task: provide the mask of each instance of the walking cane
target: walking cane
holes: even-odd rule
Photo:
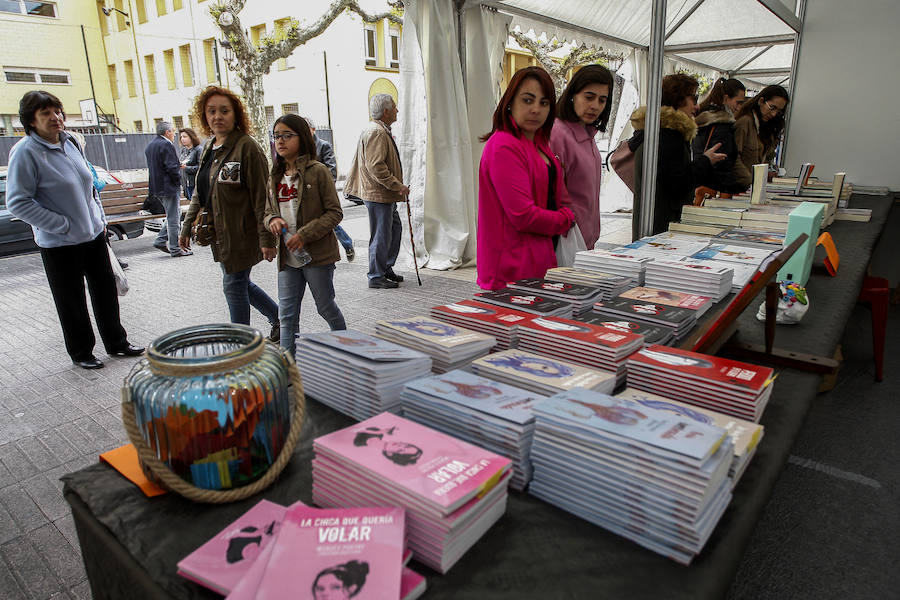
[[[409,229],[413,260],[418,283],[419,286],[422,286],[422,282],[420,277],[417,263],[416,258],[416,251],[415,247],[413,230],[412,225],[411,216],[410,201],[408,193],[406,199],[407,214],[408,218]]]

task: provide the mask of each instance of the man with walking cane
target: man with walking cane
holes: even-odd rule
[[[395,102],[389,94],[376,94],[369,102],[371,122],[361,134],[354,159],[345,184],[344,193],[362,198],[368,211],[370,230],[368,286],[374,289],[388,289],[397,288],[404,278],[395,273],[393,268],[400,249],[402,226],[396,202],[408,201],[409,187],[403,184],[402,166],[396,144],[391,133],[391,126],[397,119],[398,110]]]

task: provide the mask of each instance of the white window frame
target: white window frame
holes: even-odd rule
[[[7,67],[3,66],[4,78],[4,82],[10,84],[20,84],[33,85],[37,84],[46,85],[72,85],[70,70],[54,69],[25,68],[23,67]],[[11,72],[16,73],[29,73],[34,75],[35,81],[9,81],[6,74]],[[65,83],[43,81],[42,75],[61,76],[65,76],[68,81]]]
[[[27,10],[25,0],[18,0],[19,8],[19,14],[23,16],[47,18],[58,18],[59,14],[57,4],[56,2],[48,2],[41,0],[40,1],[53,7],[53,15],[51,16],[32,14],[28,13]],[[0,14],[17,14],[9,12],[2,11]]]
[[[389,28],[388,45],[387,51],[389,55],[388,66],[392,69],[399,69],[400,63],[400,29],[394,25]],[[393,39],[397,38],[397,53],[394,57]]]
[[[377,53],[378,39],[377,30],[374,24],[366,24],[364,31],[364,55],[365,65],[370,67],[377,66]],[[372,47],[374,54],[372,55],[369,54],[369,38],[370,32],[373,39]]]

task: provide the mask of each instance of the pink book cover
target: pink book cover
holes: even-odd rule
[[[691,377],[759,393],[773,381],[773,369],[752,364],[659,345],[652,345],[630,356],[629,360],[646,365],[673,371],[677,371]]]
[[[551,335],[563,335],[568,338],[611,349],[615,349],[630,344],[643,344],[643,336],[636,334],[628,333],[598,325],[557,317],[538,317],[522,327]]]
[[[436,306],[431,309],[432,315],[440,319],[444,314],[459,318],[460,317],[508,327],[530,321],[535,315],[497,305],[493,305],[475,300],[467,299],[449,304]]]
[[[228,594],[249,569],[255,560],[274,538],[288,508],[266,500],[262,500],[251,509],[177,564],[179,574],[224,595]]]
[[[401,587],[400,600],[413,600],[425,592],[426,588],[426,578],[409,568],[403,568],[401,578]]]
[[[316,439],[314,445],[349,461],[440,508],[444,514],[449,514],[473,497],[482,495],[496,485],[512,463],[509,459],[392,414],[385,412],[360,423]]]
[[[334,598],[353,598],[357,600],[378,600],[399,598],[403,565],[405,520],[403,509],[394,507],[323,509],[300,506],[287,512],[276,542],[272,547],[265,571],[253,597],[259,600],[273,600],[303,598],[322,600]]]

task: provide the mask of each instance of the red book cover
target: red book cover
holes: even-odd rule
[[[443,315],[448,315],[453,318],[462,318],[480,321],[487,323],[500,325],[507,327],[531,320],[535,315],[503,306],[489,304],[475,300],[467,299],[445,305],[434,306],[431,310],[432,315],[439,319]]]
[[[526,329],[530,329],[554,336],[562,335],[567,338],[606,348],[613,349],[643,341],[643,336],[632,333],[626,333],[619,330],[606,327],[559,317],[538,317],[522,326]]]
[[[660,345],[651,345],[632,355],[629,360],[649,366],[685,374],[685,375],[728,386],[760,393],[772,382],[773,369],[752,364]]]

